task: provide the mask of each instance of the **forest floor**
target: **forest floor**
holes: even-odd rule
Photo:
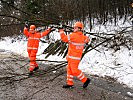
[[[39,63],[39,70],[35,72],[32,76],[29,77],[27,73],[28,71],[27,69],[28,65],[27,58],[11,53],[3,51],[5,50],[0,50],[0,100],[133,100],[133,97],[128,96],[126,92],[130,92],[133,93],[133,90],[122,84],[117,83],[115,79],[108,77],[103,78],[101,77],[90,75],[85,75],[91,78],[91,82],[87,88],[85,89],[82,88],[82,83],[76,78],[74,78],[74,88],[70,89],[66,89],[62,88],[62,85],[64,85],[66,81],[66,74],[65,67],[61,68],[60,69],[56,71],[52,71],[51,69],[53,69],[55,65],[51,64],[45,64]],[[22,59],[24,60],[19,60]]]

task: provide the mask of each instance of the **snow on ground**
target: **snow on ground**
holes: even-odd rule
[[[96,48],[102,53],[96,52],[98,51],[93,50],[87,53],[82,60],[79,66],[79,70],[80,69],[88,74],[90,74],[102,76],[109,76],[113,78],[117,79],[118,82],[123,83],[130,87],[131,88],[133,88],[133,54],[133,50],[130,50],[130,52],[127,48],[121,47],[121,49],[119,51],[115,52],[111,49],[109,49],[102,47],[98,47],[100,48]],[[21,35],[22,36],[17,36],[22,38],[23,39],[19,39],[12,37],[5,37],[0,40],[0,49],[4,49],[4,50],[13,52],[21,55],[26,57],[28,56],[27,51],[27,43],[26,38]],[[110,26],[105,30],[105,27],[103,26],[96,25],[92,32],[109,32],[109,29],[112,30],[115,28],[116,31],[119,27],[120,26],[121,26],[121,21],[120,24],[119,23],[118,27]],[[43,50],[49,45],[46,43],[40,43],[39,49],[37,55],[37,59],[44,59],[46,55],[42,54]],[[57,56],[51,56],[47,59],[50,60],[62,61],[66,59],[61,57]],[[130,23],[126,23],[126,26],[131,26],[131,24]],[[54,34],[58,34],[59,35],[58,33],[54,33]]]
[[[133,77],[132,79],[133,75],[133,50],[129,50],[123,47],[122,46],[120,51],[115,52],[112,50],[107,50],[106,48],[102,48],[101,53],[98,52],[93,50],[86,54],[84,58],[82,60],[79,66],[80,69],[87,73],[95,75],[104,76],[102,77],[107,76],[109,76],[113,78],[117,79],[118,82],[123,83],[127,85],[132,88],[133,88]]]
[[[0,49],[1,49],[5,50],[9,52],[10,51],[14,53],[16,53],[22,56],[27,57],[28,57],[27,48],[27,41],[25,37],[21,35],[21,37],[24,37],[22,39],[16,38],[16,35],[14,39],[14,37],[3,37],[0,41]],[[40,42],[39,45],[40,45],[38,51],[37,55],[37,59],[44,59],[46,55],[44,54],[42,54],[44,50],[49,44],[48,43],[44,43]],[[48,58],[46,59],[48,60],[62,61],[66,60],[60,57],[55,55],[56,56],[51,56]],[[20,37],[19,35],[18,37]]]

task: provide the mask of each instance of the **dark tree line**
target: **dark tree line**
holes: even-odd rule
[[[19,34],[21,29],[23,29],[24,23],[27,19],[31,24],[34,23],[39,26],[39,25],[43,25],[46,26],[52,23],[58,23],[60,22],[71,25],[73,20],[83,21],[85,24],[89,24],[90,28],[94,25],[94,20],[97,19],[99,24],[105,24],[109,21],[113,23],[116,23],[119,19],[124,18],[125,20],[126,21],[128,17],[132,16],[133,12],[133,8],[131,6],[131,2],[132,4],[133,0],[0,0],[0,21],[1,25],[0,26],[1,34],[0,36],[10,35],[15,34]]]

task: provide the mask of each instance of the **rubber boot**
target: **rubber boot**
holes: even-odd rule
[[[33,71],[35,71],[39,69],[39,67],[35,67]]]
[[[30,71],[28,76],[31,77],[33,75],[33,71]]]
[[[90,82],[91,81],[88,77],[86,81],[83,85],[83,88],[86,88]]]

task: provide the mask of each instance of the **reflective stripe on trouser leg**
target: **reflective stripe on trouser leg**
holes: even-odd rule
[[[69,85],[73,85],[73,77],[71,69],[69,65],[69,64],[68,62],[67,71],[67,84]]]
[[[38,65],[35,61],[35,67],[38,67]]]
[[[84,83],[85,82],[86,82],[87,79],[83,73],[82,72],[76,77],[80,78],[78,79]]]
[[[68,85],[73,85],[73,76],[72,75],[68,75],[67,73],[67,81]]]
[[[29,71],[33,71],[35,67],[35,66],[30,64]]]
[[[78,69],[78,66],[80,61],[76,60],[73,60],[73,61],[69,63],[68,61],[72,74],[70,74],[79,78],[81,82],[84,82],[82,83],[86,82],[87,78],[85,76],[82,72],[82,71]]]
[[[37,50],[32,50],[30,56],[30,66],[34,66],[34,68],[38,66],[38,65],[35,60],[36,60],[36,56]],[[33,68],[33,70],[34,70],[34,69]]]
[[[35,62],[36,57],[30,57],[30,69],[28,70],[33,71],[36,66],[36,62]],[[30,69],[31,69],[31,70]]]

